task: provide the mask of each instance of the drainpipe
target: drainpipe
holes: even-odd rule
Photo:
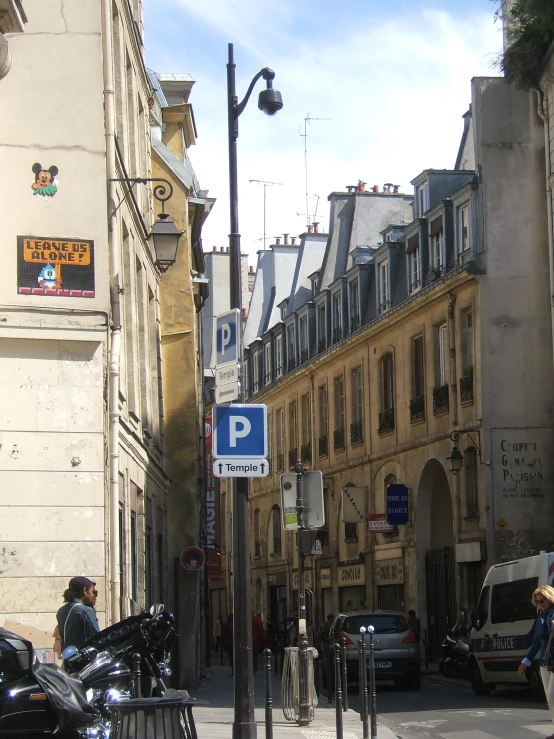
[[[112,317],[108,383],[109,407],[109,478],[110,524],[109,547],[110,575],[110,617],[111,623],[119,622],[121,615],[120,593],[119,528],[119,426],[120,422],[119,407],[121,335],[122,334],[119,273],[120,267],[120,247],[117,230],[117,221],[112,213],[115,205],[115,184],[109,180],[117,177],[116,169],[115,114],[114,91],[113,52],[111,13],[111,0],[101,0],[105,128],[108,213],[108,235],[110,259],[110,293]]]
[[[450,417],[452,429],[455,430],[458,423],[458,397],[457,386],[456,353],[455,312],[456,294],[448,292],[448,318],[449,364],[450,394]],[[460,474],[453,475],[454,494],[453,517],[454,541],[455,545],[460,542],[461,526],[461,509]],[[461,568],[456,559],[455,571],[456,587],[456,597],[457,613],[462,608],[462,583]]]
[[[543,123],[545,147],[546,187],[547,215],[548,221],[548,243],[549,265],[550,289],[551,317],[551,326],[553,337],[553,352],[554,350],[554,245],[553,222],[552,190],[550,185],[551,169],[551,158],[548,119],[548,113],[544,106],[544,93],[539,89],[535,90],[538,96],[537,113]]]

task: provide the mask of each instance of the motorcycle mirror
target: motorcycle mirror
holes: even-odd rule
[[[153,616],[163,612],[165,608],[164,604],[158,603],[152,605],[149,610],[149,614]]]
[[[61,652],[61,656],[63,660],[67,660],[77,653],[77,648],[73,645],[69,645]]]

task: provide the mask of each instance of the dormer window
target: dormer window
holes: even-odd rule
[[[287,336],[288,358],[288,371],[294,370],[296,366],[295,337],[295,331],[294,326],[289,326],[287,330]]]
[[[324,351],[326,348],[326,308],[324,302],[318,306],[317,315],[317,325],[318,347],[318,352]]]
[[[408,245],[406,250],[407,254],[408,262],[409,288],[410,294],[421,287],[421,270],[420,247],[420,235],[418,233],[408,239]]]
[[[284,305],[281,305],[281,320],[284,321],[287,315],[286,304],[282,304]]]
[[[421,218],[424,214],[429,208],[429,194],[428,181],[418,186],[416,194],[417,196],[417,212],[416,217]]]
[[[318,279],[317,275],[312,278],[311,279],[311,291],[312,297],[316,295],[317,293],[317,287]]]
[[[267,342],[264,346],[264,384],[268,384],[271,383],[272,371],[272,362],[271,343]]]
[[[349,301],[350,329],[352,333],[359,328],[360,324],[359,297],[359,291],[358,280],[353,280],[349,285]]]
[[[278,334],[275,338],[275,374],[276,378],[280,378],[283,374],[283,344],[282,335]]]
[[[390,288],[389,265],[388,260],[381,261],[378,266],[378,312],[381,313],[385,312],[390,306]]]
[[[333,310],[332,314],[333,322],[333,343],[339,342],[342,338],[342,324],[341,301],[341,294],[342,293],[338,292],[333,295],[332,300],[332,304]]]
[[[457,239],[458,253],[461,254],[470,249],[469,218],[470,211],[469,202],[466,202],[458,208],[458,219]]]
[[[443,217],[441,216],[430,223],[430,241],[429,264],[431,272],[436,272],[441,273],[444,263],[444,244]]]
[[[307,317],[302,317],[300,320],[300,347],[301,363],[307,362],[308,358],[308,324]]]
[[[257,350],[252,353],[252,385],[253,393],[257,393],[260,388],[259,378],[260,360],[260,352]]]

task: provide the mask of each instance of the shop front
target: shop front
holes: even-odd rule
[[[375,565],[375,578],[377,589],[377,596],[378,608],[384,610],[405,611],[404,592],[404,575],[403,558],[401,556],[393,558],[377,561]]]
[[[338,566],[339,607],[341,612],[345,613],[362,610],[366,609],[365,571],[363,563],[359,563],[352,565]]]

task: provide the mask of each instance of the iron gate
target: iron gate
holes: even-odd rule
[[[454,570],[455,564],[454,550],[450,547],[444,547],[439,549],[427,550],[425,557],[427,608],[427,626],[429,650],[429,657],[431,661],[438,661],[442,642],[446,633],[452,629],[456,621],[455,580]]]

